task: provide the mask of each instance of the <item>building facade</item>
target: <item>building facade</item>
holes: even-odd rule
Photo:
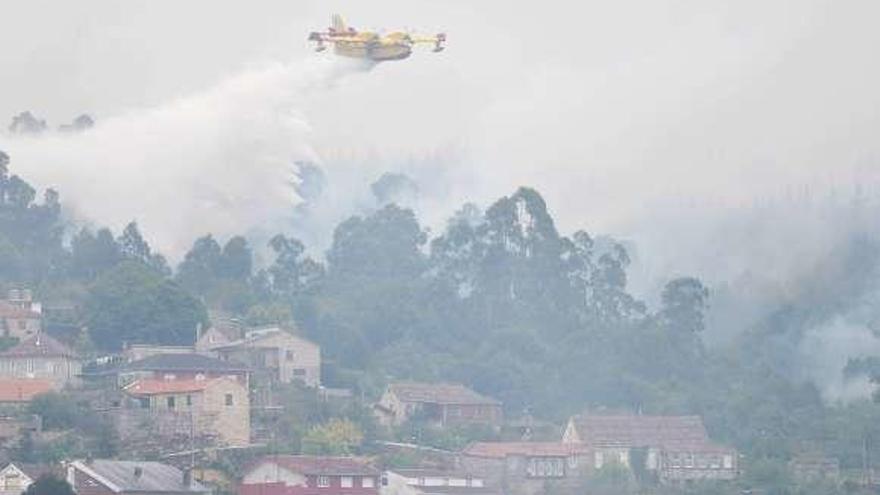
[[[0,300],[0,335],[8,337],[14,337],[22,340],[40,333],[42,329],[42,308],[40,303],[33,301],[31,291],[27,289],[10,289],[6,300]]]
[[[445,426],[451,424],[479,423],[497,426],[503,419],[502,405],[499,401],[482,395],[460,384],[435,384],[411,382],[396,382],[388,386],[377,404],[374,405],[374,412],[380,423],[388,426],[399,425],[410,419],[418,418]]]
[[[384,472],[380,491],[380,495],[439,495],[449,493],[453,493],[461,495],[501,495],[500,487],[489,487],[484,478],[464,471],[452,471],[432,469],[394,469]]]
[[[49,380],[58,388],[79,383],[82,369],[82,363],[72,350],[44,333],[39,333],[25,339],[16,345],[0,354],[0,377],[20,379],[24,378],[33,379]]]
[[[593,468],[600,469],[611,462],[636,470],[644,469],[663,482],[671,483],[698,480],[732,480],[738,476],[737,452],[733,449],[716,444],[711,441],[700,417],[696,416],[665,416],[584,414],[572,417],[567,425],[561,442],[568,445],[581,445],[591,451]],[[644,464],[636,467],[636,461]]]
[[[463,469],[484,477],[489,486],[499,487],[503,493],[514,495],[536,495],[550,490],[561,493],[575,492],[582,484],[583,480],[594,470],[590,464],[590,452],[582,446],[548,442],[479,442],[470,445],[462,451],[458,462]]]
[[[289,455],[285,456],[270,456],[259,460],[246,469],[238,491],[238,495],[378,495],[381,481],[379,470],[363,459],[351,457],[337,457]]]
[[[244,338],[212,348],[222,359],[242,363],[253,369],[259,380],[281,383],[301,382],[309,387],[318,387],[321,383],[321,360],[320,347],[316,344],[280,328],[273,327],[247,331]]]
[[[116,413],[117,424],[124,439],[146,434],[155,438],[173,440],[178,439],[189,440],[205,446],[245,446],[250,444],[250,403],[247,389],[235,378],[226,377],[209,379],[176,379],[170,380],[152,379],[138,380],[125,387],[124,391],[128,398]]]

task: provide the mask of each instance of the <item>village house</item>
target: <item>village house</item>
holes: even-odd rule
[[[737,454],[734,449],[715,444],[709,438],[701,418],[697,416],[664,416],[583,414],[570,418],[561,441],[568,445],[581,445],[593,451],[592,464],[597,470],[612,462],[632,469],[637,459],[644,464],[643,468],[663,482],[679,482],[695,480],[731,480],[738,476]]]
[[[193,480],[189,473],[185,473],[172,466],[156,462],[103,460],[72,461],[66,465],[66,479],[78,495],[185,495],[208,494],[209,490],[197,481]]]
[[[231,377],[215,378],[161,379],[143,379],[130,383],[123,390],[127,398],[116,412],[115,417],[122,438],[136,438],[145,434],[154,439],[186,439],[210,446],[245,446],[250,444],[250,404],[247,388],[238,379]]]
[[[145,379],[168,380],[195,380],[228,377],[234,378],[247,388],[249,383],[250,367],[230,360],[223,360],[199,354],[171,352],[153,354],[142,359],[124,364],[117,370],[119,385],[124,386],[137,380]]]
[[[380,491],[381,495],[442,495],[447,494],[470,495],[502,495],[500,488],[487,486],[485,479],[466,472],[431,469],[395,469],[384,472]]]
[[[57,389],[66,386],[79,384],[82,367],[82,363],[72,350],[44,333],[38,333],[27,338],[6,351],[0,353],[0,377],[7,378],[33,378],[51,380]]]
[[[533,495],[542,493],[551,488],[558,492],[566,492],[578,489],[585,478],[592,472],[589,452],[584,446],[559,443],[539,442],[479,442],[470,445],[460,453],[458,463],[465,471],[476,473],[484,477],[488,485],[500,487],[502,493],[514,495]]]
[[[0,300],[0,335],[7,337],[14,337],[21,340],[37,334],[41,331],[42,309],[40,303],[33,301],[31,291],[27,289],[10,289],[6,300]]]
[[[380,472],[366,460],[352,457],[334,457],[291,455],[280,455],[262,458],[246,469],[239,488],[238,495],[379,495]]]
[[[20,495],[38,479],[42,476],[49,475],[58,475],[55,469],[48,465],[42,464],[33,464],[14,462],[9,462],[0,472],[0,495]]]
[[[399,425],[412,418],[419,418],[445,426],[450,424],[477,423],[496,425],[502,421],[503,416],[501,402],[482,395],[460,384],[436,384],[409,382],[398,382],[389,384],[378,403],[374,405],[374,411],[380,423],[387,426]]]
[[[222,359],[246,364],[254,370],[255,376],[261,383],[289,383],[298,381],[309,387],[318,387],[321,383],[321,362],[320,347],[316,344],[280,328],[273,327],[246,331],[244,338],[217,346],[212,348]]]

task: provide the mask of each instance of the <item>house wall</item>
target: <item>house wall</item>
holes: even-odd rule
[[[472,423],[482,423],[493,424],[500,423],[502,419],[502,408],[498,405],[484,404],[486,405],[447,405],[442,408],[442,418],[438,418],[445,424]]]
[[[128,407],[113,411],[112,416],[123,440],[129,440],[136,443],[146,442],[151,439],[169,441],[194,436],[201,441],[224,446],[242,446],[250,444],[250,405],[247,390],[235,380],[219,380],[209,384],[206,390],[186,393],[156,394],[146,398],[150,408],[139,408],[133,404],[139,400],[132,400]],[[226,405],[226,395],[231,395],[233,405]],[[169,399],[173,399],[173,407],[169,404]]]
[[[364,477],[358,476],[345,477],[351,479],[353,487],[341,487],[344,476],[334,475],[328,475],[329,486],[323,487],[318,486],[318,476],[297,476],[305,478],[305,483],[288,484],[283,481],[277,481],[249,483],[244,482],[239,486],[238,495],[378,495],[380,483],[378,477],[370,477],[373,481],[373,487],[364,487],[362,481]]]
[[[298,338],[282,331],[262,338],[257,341],[243,344],[233,348],[221,349],[217,351],[227,359],[247,364],[257,369],[264,369],[271,370],[272,379],[282,383],[290,383],[297,380],[310,387],[316,387],[320,385],[320,377],[321,359],[319,346],[303,339]]]
[[[22,340],[37,334],[41,331],[41,318],[37,317],[7,317],[3,319],[3,336],[16,337]]]
[[[16,466],[11,463],[0,471],[0,494],[11,495],[19,495],[27,489],[32,484],[34,480],[27,475]]]
[[[67,357],[0,357],[0,377],[7,378],[37,378],[51,380],[59,388],[69,384],[78,385],[82,366],[81,362]]]
[[[409,415],[415,412],[415,406],[411,404],[408,411],[406,407],[391,390],[386,389],[377,404],[379,407],[375,409],[375,414],[381,425],[388,426],[394,426],[405,422]]]
[[[593,471],[590,465],[590,456],[573,456],[569,457],[509,455],[502,459],[463,455],[460,459],[461,467],[484,478],[486,486],[499,486],[506,495],[538,495],[550,490],[562,493],[577,490]],[[544,463],[543,466],[561,467],[562,475],[555,471],[551,474],[541,474],[535,463]]]
[[[666,452],[661,455],[660,473],[660,480],[668,482],[672,482],[696,480],[731,480],[736,478],[738,474],[737,457],[733,451],[725,452],[700,452]]]

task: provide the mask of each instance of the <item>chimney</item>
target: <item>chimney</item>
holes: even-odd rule
[[[134,477],[139,480],[142,476],[143,474],[143,470],[141,466],[135,466],[134,469]]]

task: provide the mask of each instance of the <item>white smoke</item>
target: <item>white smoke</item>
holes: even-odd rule
[[[245,233],[271,234],[289,220],[298,199],[290,185],[294,160],[317,161],[317,155],[309,143],[310,127],[300,108],[307,95],[330,87],[344,76],[370,68],[361,62],[324,58],[293,64],[276,63],[234,76],[205,91],[179,98],[155,108],[132,110],[99,122],[93,129],[79,134],[59,133],[37,136],[13,136],[2,146],[12,157],[13,171],[39,187],[57,187],[66,206],[74,211],[76,217],[118,229],[135,219],[156,248],[175,257],[186,251],[195,236],[210,233],[221,236]]]
[[[805,335],[799,349],[801,355],[809,364],[805,369],[805,373],[818,387],[826,400],[846,402],[870,397],[874,389],[867,375],[849,377],[845,375],[844,369],[850,359],[880,356],[880,339],[867,327],[847,321],[839,316],[827,325],[809,331]]]

